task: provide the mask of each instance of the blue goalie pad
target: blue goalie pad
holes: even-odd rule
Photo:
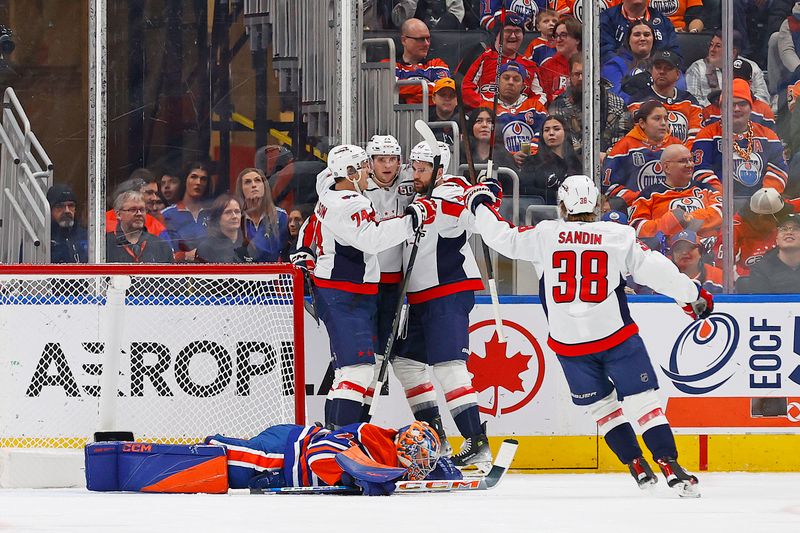
[[[166,445],[132,442],[100,442],[87,444],[85,448],[85,460],[87,488],[93,491],[127,491],[181,493],[224,493],[228,491],[227,464],[224,448],[218,446],[196,445]]]

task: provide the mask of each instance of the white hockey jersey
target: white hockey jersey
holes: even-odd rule
[[[403,215],[405,210],[414,198],[415,193],[413,183],[413,176],[402,171],[391,187],[382,187],[370,178],[368,187],[363,193],[373,204],[378,222]],[[402,279],[403,257],[403,243],[378,253],[378,260],[381,273],[380,283],[400,283]]]
[[[432,199],[437,205],[436,218],[432,224],[425,225],[414,266],[409,279],[407,297],[410,304],[420,303],[436,298],[460,292],[480,290],[484,289],[479,270],[468,241],[472,226],[472,215],[463,205],[463,195],[466,188],[471,185],[462,177],[458,176],[444,175],[444,182],[433,188]],[[413,237],[407,243],[404,252],[404,269],[408,262],[411,252]]]
[[[693,302],[699,297],[699,288],[669,260],[661,254],[650,250],[637,240],[632,227],[611,222],[568,222],[561,220],[547,220],[533,227],[513,227],[490,208],[481,205],[476,212],[475,229],[489,246],[507,257],[532,261],[539,276],[540,284],[539,295],[550,325],[548,344],[556,354],[564,356],[580,356],[610,349],[638,332],[638,327],[631,318],[624,290],[626,275],[631,274],[634,280],[680,302]]]
[[[376,222],[376,214],[372,204],[364,195],[351,191],[339,191],[332,185],[322,191],[314,213],[315,239],[317,250],[317,261],[313,271],[317,286],[364,294],[376,294],[380,277],[377,254],[401,243],[414,235],[410,217],[391,218],[380,223]],[[304,241],[307,232],[301,232]]]

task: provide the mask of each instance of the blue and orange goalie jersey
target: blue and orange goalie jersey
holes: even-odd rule
[[[668,134],[660,143],[654,145],[648,139],[638,124],[610,150],[604,162],[602,189],[607,196],[620,196],[630,207],[641,191],[649,186],[663,182],[664,177],[662,165],[660,161],[661,153],[666,146],[673,144],[681,144],[680,140]]]
[[[783,153],[783,146],[775,132],[766,127],[751,121],[752,135],[735,135],[734,142],[740,149],[734,150],[733,161],[734,196],[750,196],[757,190],[763,187],[771,187],[782,193],[785,189],[788,177],[788,169]],[[702,129],[698,134],[692,146],[695,163],[694,181],[709,185],[718,190],[722,190],[722,156],[721,152],[722,136],[722,122],[716,122]]]
[[[547,115],[546,109],[538,99],[530,98],[523,94],[514,104],[508,105],[498,99],[497,110],[497,126],[502,137],[504,147],[510,153],[520,152],[522,142],[530,142],[533,151],[538,147],[538,133],[543,122]],[[480,106],[492,109],[493,102],[488,100]]]
[[[644,189],[634,203],[630,223],[635,229],[639,238],[652,238],[659,232],[669,237],[683,230],[684,227],[672,211],[676,208],[684,210],[692,220],[701,225],[697,232],[701,237],[708,237],[716,234],[722,222],[721,194],[710,187],[691,184],[683,188],[673,188],[663,183],[658,183]]]
[[[651,87],[643,92],[636,95],[631,99],[631,104],[627,107],[632,117],[643,103],[649,100],[655,100],[663,104],[668,113],[667,118],[672,131],[672,135],[685,144],[690,144],[703,126],[703,109],[693,95],[687,91],[676,89],[674,96],[664,97],[655,92]]]
[[[314,426],[303,426],[291,424],[282,424],[269,427],[251,439],[239,439],[218,435],[206,438],[205,443],[225,446],[228,465],[229,483],[231,488],[246,488],[253,477],[264,472],[282,473],[286,486],[310,486],[335,485],[340,483],[343,470],[335,460],[336,455],[356,447],[367,457],[379,465],[394,468],[399,467],[395,442],[396,430],[363,423],[348,425],[333,431]]]

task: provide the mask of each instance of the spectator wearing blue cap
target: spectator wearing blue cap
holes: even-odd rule
[[[701,245],[696,232],[689,230],[684,230],[674,235],[669,241],[669,255],[671,259],[681,272],[697,282],[706,290],[711,293],[721,293],[723,289],[723,274],[721,269],[706,263],[703,259],[701,252]]]
[[[525,84],[528,74],[526,68],[521,64],[514,61],[509,61],[501,66],[499,81],[499,95],[496,112],[495,137],[496,142],[500,143],[507,152],[513,156],[517,165],[521,166],[528,155],[522,149],[526,143],[530,144],[531,150],[535,152],[537,144],[537,133],[547,114],[545,107],[538,99],[531,98],[524,92]],[[486,101],[480,107],[493,108],[493,102]]]
[[[88,259],[88,237],[86,229],[76,221],[77,205],[77,198],[71,188],[65,184],[55,184],[48,189],[46,196],[51,210],[51,230],[50,253],[52,263],[86,263]]]

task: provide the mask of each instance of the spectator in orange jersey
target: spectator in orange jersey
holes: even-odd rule
[[[762,125],[774,130],[776,125],[775,116],[769,104],[753,95],[753,106],[751,112],[751,120]],[[721,90],[714,90],[709,93],[708,98],[709,104],[703,110],[703,127],[721,120],[721,113],[720,102]],[[744,79],[751,87],[752,93],[752,76],[753,72],[750,63],[740,58],[733,60],[733,71],[734,79]]]
[[[550,57],[556,53],[555,30],[559,20],[558,12],[548,9],[539,12],[536,17],[536,28],[540,35],[531,41],[522,55],[539,65],[547,58]]]
[[[668,112],[660,101],[651,100],[642,104],[633,116],[634,128],[612,148],[605,159],[604,164],[602,187],[605,195],[620,197],[630,206],[638,196],[640,191],[651,185],[662,182],[664,177],[661,161],[661,153],[665,147],[674,144],[681,144],[680,140],[671,135],[667,116]]]
[[[539,83],[539,70],[536,64],[522,56],[519,52],[524,37],[523,28],[524,20],[514,12],[507,12],[504,25],[497,24],[494,26],[496,34],[494,47],[481,54],[469,68],[464,78],[462,86],[463,101],[465,108],[472,109],[481,106],[487,102],[491,105],[496,89],[495,84],[496,80],[498,56],[497,50],[500,44],[501,34],[503,41],[503,51],[502,63],[513,61],[523,67],[527,72],[524,90],[526,95],[539,100],[542,105],[546,105],[547,97]]]
[[[701,244],[696,233],[688,229],[675,234],[669,241],[670,251],[669,256],[680,272],[699,283],[704,289],[711,293],[721,293],[723,289],[723,271],[719,268],[705,263],[701,253]]]
[[[546,94],[550,103],[568,87],[570,74],[569,59],[581,50],[582,42],[582,25],[574,18],[570,17],[562,20],[557,24],[555,32],[556,54],[544,60],[539,66],[540,82]]]
[[[547,115],[546,109],[537,99],[529,97],[523,93],[527,74],[525,67],[513,61],[501,65],[499,83],[499,94],[497,107],[495,140],[504,147],[507,152],[513,156],[517,166],[521,166],[527,154],[523,153],[521,149],[522,143],[531,143],[531,149],[535,151],[537,146],[536,134]],[[492,108],[492,102],[484,102],[481,107]]]
[[[739,214],[734,215],[733,226],[733,233],[736,274],[740,276],[748,276],[752,266],[761,260],[763,256],[775,246],[777,221],[794,211],[793,207],[781,197],[776,190],[769,188],[762,188],[754,193]],[[723,259],[721,234],[715,241],[715,254],[718,264]]]
[[[685,229],[698,233],[703,237],[715,235],[719,230],[722,221],[721,204],[721,194],[707,186],[692,184],[691,180],[694,166],[691,153],[684,145],[674,144],[664,148],[660,159],[665,177],[664,182],[654,184],[645,188],[633,204],[633,210],[630,223],[636,230],[638,238],[653,238],[659,231],[669,238]]]
[[[702,17],[703,15],[703,0],[651,0],[650,6],[669,18],[675,28],[675,32],[688,32],[695,33],[703,31],[705,27]]]
[[[652,85],[643,91],[634,95],[628,108],[630,113],[635,113],[642,102],[653,99],[660,101],[668,111],[668,118],[672,135],[684,143],[690,143],[702,127],[703,118],[702,109],[697,100],[688,91],[677,89],[677,83],[680,77],[680,58],[673,52],[666,50],[660,50],[654,54],[650,71],[652,79]]]
[[[782,193],[786,186],[788,169],[784,158],[782,143],[774,131],[751,120],[753,101],[751,89],[747,82],[741,79],[733,79],[733,118],[731,126],[733,133],[734,163],[732,175],[734,182],[734,195],[738,197],[746,197],[762,187],[770,187]],[[718,190],[722,190],[721,176],[723,155],[720,150],[722,135],[722,122],[716,122],[702,129],[698,134],[692,146],[696,165],[694,180],[709,185]]]
[[[451,77],[449,66],[442,60],[438,58],[428,58],[431,40],[430,30],[420,19],[410,18],[401,25],[401,42],[403,50],[400,60],[396,62],[396,80],[424,80],[428,86],[428,103],[432,104],[433,87],[436,80],[440,78]],[[420,85],[400,86],[399,92],[401,103],[422,103],[422,89]]]

